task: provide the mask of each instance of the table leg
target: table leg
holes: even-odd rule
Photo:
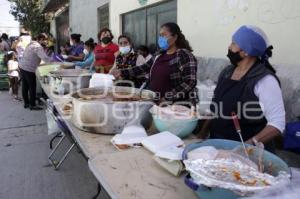
[[[53,143],[56,138],[60,138],[63,136],[61,134],[63,133],[60,132],[56,134],[50,141],[49,145],[51,150],[53,149]]]
[[[97,183],[97,191],[96,195],[91,198],[93,199],[97,199],[98,195],[99,196],[101,192],[101,187],[100,183]]]

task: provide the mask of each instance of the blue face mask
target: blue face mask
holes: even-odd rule
[[[165,37],[160,36],[158,42],[159,47],[163,50],[168,50],[169,46],[168,41],[169,40]]]

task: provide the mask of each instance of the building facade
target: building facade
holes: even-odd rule
[[[274,47],[274,57],[271,61],[276,64],[285,64],[300,65],[300,60],[297,58],[300,53],[300,43],[296,42],[300,31],[300,20],[299,16],[300,4],[294,1],[266,0],[262,1],[254,0],[215,0],[213,1],[201,0],[116,0],[111,0],[110,5],[110,16],[111,28],[114,33],[118,35],[132,28],[130,24],[143,23],[136,19],[143,19],[147,14],[147,26],[152,23],[151,12],[147,9],[155,6],[159,7],[169,3],[170,8],[172,7],[177,14],[175,17],[168,11],[158,8],[163,11],[156,16],[156,20],[158,26],[167,20],[177,21],[186,37],[190,42],[194,50],[195,55],[207,57],[217,57],[226,58],[227,48],[231,41],[231,35],[238,27],[244,24],[256,25],[260,27],[265,31],[269,38],[270,42]],[[143,37],[154,34],[158,30],[146,29],[146,32],[138,37]],[[135,24],[133,32],[140,31]],[[171,2],[175,2],[176,7],[172,6]],[[146,14],[142,14],[143,10],[146,10]],[[142,28],[143,32],[146,28]],[[143,40],[139,38],[136,40]]]
[[[64,13],[59,14],[63,17],[60,21],[59,16],[55,16],[51,28],[52,32],[58,36],[73,33],[78,33],[82,34],[82,40],[86,40],[91,37],[97,41],[97,34],[102,27],[110,27],[113,33],[116,37],[122,34],[127,34],[131,36],[136,46],[144,44],[154,49],[157,41],[159,28],[163,23],[171,21],[179,24],[186,37],[190,42],[194,50],[194,54],[199,57],[211,57],[226,58],[227,48],[231,41],[231,35],[238,27],[244,24],[250,24],[259,26],[266,32],[269,38],[270,42],[274,47],[274,57],[271,61],[276,64],[300,65],[300,61],[298,58],[300,51],[300,43],[297,42],[300,31],[300,21],[299,14],[300,4],[290,0],[285,1],[277,0],[266,0],[262,1],[244,0],[216,0],[212,1],[202,0],[72,0],[68,1],[64,0],[45,0],[51,2],[68,2],[68,7]],[[57,5],[53,3],[51,5],[57,9]],[[68,23],[69,29],[65,28]]]
[[[242,25],[247,24],[259,26],[265,31],[269,39],[269,44],[274,46],[273,57],[270,61],[275,67],[281,80],[283,93],[285,100],[286,110],[288,114],[287,119],[295,118],[299,114],[300,108],[298,105],[300,101],[300,95],[299,91],[300,79],[298,75],[300,71],[300,59],[298,59],[300,52],[300,42],[297,42],[300,34],[300,4],[292,0],[220,0],[109,0],[109,9],[104,12],[106,22],[109,15],[109,22],[108,24],[116,38],[121,34],[126,34],[130,36],[134,42],[135,46],[142,44],[148,45],[153,50],[156,48],[159,31],[159,27],[166,22],[177,22],[194,50],[194,54],[198,59],[198,79],[202,81],[208,78],[215,81],[223,67],[228,64],[227,51],[230,44],[232,35],[235,30]],[[99,30],[100,16],[99,7],[107,2],[99,1],[92,3],[95,0],[71,0],[71,2],[82,1],[80,10],[73,11],[73,5],[71,9],[73,13],[71,19],[74,25],[71,29],[83,33],[85,39],[89,37],[94,37]],[[78,22],[80,18],[86,20]],[[98,15],[94,15],[97,11]]]
[[[48,14],[52,16],[51,18],[52,18],[50,22],[50,31],[52,34],[56,39],[56,45],[57,49],[60,46],[65,44],[65,43],[69,38],[70,31],[69,24],[69,0],[45,0],[44,3],[43,12]]]
[[[110,27],[109,20],[109,0],[70,0],[70,33],[80,33],[82,36],[82,40],[84,41],[92,37],[97,42],[97,35],[100,29],[106,27]]]

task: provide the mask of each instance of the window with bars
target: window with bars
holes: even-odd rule
[[[56,23],[57,45],[56,47],[64,46],[69,40],[69,11],[67,8],[62,14],[57,17],[56,18]]]
[[[147,45],[152,53],[156,51],[157,47],[157,43],[160,27],[162,24],[169,22],[177,22],[177,0],[172,0],[164,3],[127,13],[122,16],[122,33],[129,36],[132,40],[136,48],[140,45]]]
[[[98,9],[98,30],[100,30],[104,28],[109,28],[109,4],[107,4],[99,8]]]

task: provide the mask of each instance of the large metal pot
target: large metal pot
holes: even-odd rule
[[[50,72],[49,74],[50,80],[50,84],[52,87],[54,92],[58,94],[67,94],[73,92],[77,91],[76,90],[89,87],[89,82],[91,78],[92,74],[87,70],[81,69],[61,69],[59,70]]]
[[[72,94],[73,109],[72,122],[78,128],[84,131],[100,134],[119,134],[127,124],[141,124],[146,128],[150,127],[152,120],[149,110],[153,104],[152,100],[154,99],[155,93],[144,89],[141,93],[138,89],[127,87],[111,87],[113,88],[106,87],[98,88],[94,88],[82,89]]]

